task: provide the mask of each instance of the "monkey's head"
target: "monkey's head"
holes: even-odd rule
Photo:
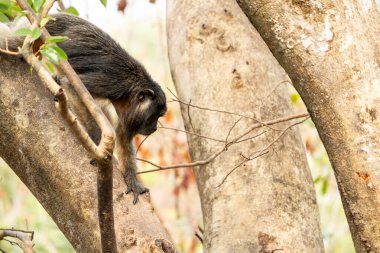
[[[165,114],[167,109],[166,104],[166,98],[164,93],[158,84],[153,82],[150,88],[144,88],[137,92],[132,99],[132,103],[136,106],[132,106],[129,111],[132,117],[125,117],[125,124],[127,124],[138,134],[149,135],[156,131],[157,127],[158,119]]]
[[[122,121],[126,130],[126,133],[130,138],[137,134],[149,135],[157,130],[158,119],[165,114],[167,109],[166,104],[166,97],[163,91],[159,85],[151,79],[145,71],[141,73],[136,73],[136,72],[129,76],[126,82],[134,82],[134,85],[128,84],[128,87],[133,87],[128,93],[128,98],[114,102],[115,107],[118,112],[120,120]]]

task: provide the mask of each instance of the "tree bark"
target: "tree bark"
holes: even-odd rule
[[[78,252],[100,252],[99,224],[98,226],[96,183],[97,169],[90,165],[90,157],[56,110],[54,106],[53,98],[43,86],[35,75],[29,73],[29,68],[22,60],[0,54],[0,155],[17,174],[48,212]],[[167,233],[155,215],[148,196],[141,197],[138,205],[132,205],[133,195],[125,195],[126,186],[119,170],[114,169],[114,201],[115,227],[119,252],[140,252],[157,249],[170,253],[174,248],[170,242]]]
[[[268,154],[244,163],[245,158],[266,146],[278,137],[280,132],[265,128],[255,132],[250,135],[258,134],[266,129],[266,133],[257,138],[228,147],[226,152],[208,164],[195,169],[204,218],[205,231],[204,252],[308,252],[324,252],[323,248],[314,188],[301,140],[296,128],[290,129],[270,147]],[[167,21],[169,52],[172,75],[181,101],[201,106],[238,113],[257,118],[263,121],[291,115],[292,111],[286,87],[280,83],[289,79],[258,34],[253,28],[236,3],[231,0],[220,0],[200,1],[192,0],[182,1],[168,0]],[[198,109],[182,105],[181,109],[187,131],[195,131],[199,134],[220,139],[232,139],[242,133],[256,121],[232,115]],[[205,160],[224,145],[192,135],[188,135],[192,160]],[[274,126],[278,129],[284,129],[290,122]],[[242,166],[236,166],[243,162]]]
[[[264,39],[277,59],[289,75],[311,114],[334,169],[343,204],[357,252],[380,252],[380,197],[378,191],[380,184],[380,143],[379,139],[380,133],[380,45],[379,41],[380,27],[380,13],[376,1],[339,1],[335,0],[309,1],[263,1],[239,0],[240,5]]]

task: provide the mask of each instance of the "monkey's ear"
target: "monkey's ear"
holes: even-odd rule
[[[148,89],[144,91],[153,98],[155,97],[155,93],[152,89]]]

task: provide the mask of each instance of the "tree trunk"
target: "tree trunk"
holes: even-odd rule
[[[205,252],[291,252],[324,252],[319,223],[319,216],[312,179],[307,164],[302,142],[296,128],[290,129],[270,147],[268,153],[247,162],[246,157],[256,154],[282,133],[269,128],[262,128],[246,137],[262,133],[266,129],[266,133],[252,140],[229,146],[227,151],[210,163],[195,169],[205,223]],[[195,105],[242,114],[265,121],[291,115],[292,111],[286,87],[280,83],[289,79],[258,34],[253,28],[236,3],[231,0],[219,0],[201,1],[191,0],[183,1],[169,0],[167,10],[169,55],[173,77],[181,101]],[[187,130],[202,135],[230,141],[257,122],[252,120],[229,114],[198,109],[190,106],[182,105],[182,112]],[[188,135],[192,160],[205,160],[226,144]],[[291,123],[275,125],[275,129],[283,129]]]
[[[380,143],[379,139],[380,133],[380,45],[379,41],[380,27],[380,13],[376,1],[340,1],[336,0],[308,1],[266,1],[238,0],[241,6],[265,40],[275,56],[288,73],[310,112],[332,163],[355,246],[357,252],[380,252],[380,197],[377,189],[380,185]]]
[[[34,74],[30,74],[29,67],[20,59],[0,55],[0,155],[15,172],[32,192],[48,212],[78,252],[100,252],[100,245],[97,210],[96,175],[97,169],[90,165],[90,157],[58,113],[54,106],[53,98],[42,85]],[[169,252],[172,247],[167,234],[155,215],[147,197],[140,197],[139,205],[132,205],[132,195],[125,195],[126,186],[119,170],[114,169],[114,203],[115,225],[119,252],[140,252],[144,250],[165,249],[164,252]]]

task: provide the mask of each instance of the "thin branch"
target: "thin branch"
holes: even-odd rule
[[[21,52],[17,51],[12,51],[4,49],[1,49],[0,47],[0,52],[6,54],[14,56],[18,56],[21,55]]]
[[[107,159],[113,152],[114,142],[115,136],[115,132],[111,124],[106,117],[87,90],[82,82],[76,74],[69,63],[65,60],[61,60],[59,66],[60,70],[64,73],[76,91],[86,107],[89,111],[91,115],[95,120],[102,132],[102,137],[97,149],[96,150],[95,155],[97,159]],[[27,0],[17,0],[17,2],[22,9],[26,11],[26,15],[30,22],[34,25],[36,20],[42,19],[44,17],[40,16],[37,18],[32,9],[26,1]],[[50,35],[46,29],[47,28],[42,29],[41,40],[44,42]],[[43,7],[42,6],[44,14],[49,11]],[[51,0],[46,4],[51,5]]]
[[[189,123],[193,131],[195,131],[195,129],[192,123],[192,119],[190,114],[190,110],[191,98],[189,101],[189,106],[188,104],[187,110],[189,121]]]
[[[280,85],[284,83],[288,83],[290,84],[292,83],[288,80],[284,80],[284,81],[279,82],[273,89],[264,96],[264,99],[268,99],[266,98],[270,97],[270,95],[274,93]]]
[[[152,135],[147,135],[149,136],[145,136],[144,138],[140,143],[136,149],[135,155],[136,154],[137,154],[139,150],[142,145],[148,138],[149,137]]]
[[[168,127],[162,126],[158,127],[162,129],[172,130],[185,133],[191,135],[197,136],[202,138],[212,140],[218,142],[223,142],[224,144],[225,140],[218,139],[210,137],[205,136],[200,134],[188,131],[175,128]]]
[[[234,123],[231,128],[230,128],[225,140],[225,144],[227,147],[228,139],[232,131],[240,120],[243,118],[241,117],[235,122]]]
[[[235,143],[239,143],[247,141],[258,137],[268,132],[266,129],[265,131],[264,131],[260,133],[245,139],[240,140],[235,142]]]
[[[22,249],[21,245],[17,242],[7,239],[3,238],[3,240],[9,243],[13,246],[17,246]]]
[[[215,187],[213,188],[219,188],[227,179],[232,173],[244,163],[250,160],[252,160],[264,155],[270,152],[268,151],[264,151],[266,152],[259,153],[258,155],[251,157],[246,158],[245,156],[244,161],[235,166],[231,171],[227,173],[225,177],[223,178],[222,182]]]
[[[58,0],[57,3],[58,1],[58,5],[61,11],[64,11],[66,9],[62,1],[63,0]]]
[[[199,166],[207,164],[213,160],[221,154],[221,153],[225,152],[228,147],[237,143],[241,142],[241,139],[252,131],[265,125],[271,125],[295,119],[302,118],[307,118],[303,120],[309,119],[309,113],[303,113],[273,120],[263,123],[259,123],[255,124],[246,130],[245,132],[226,144],[220,149],[205,160],[203,160],[191,163],[186,163],[174,165],[166,166],[161,166],[147,160],[139,158],[135,159],[148,163],[157,168],[157,169],[148,170],[144,171],[137,172],[137,174],[141,174],[165,170],[178,168],[193,167]],[[248,138],[247,140],[252,138]]]
[[[201,235],[200,235],[196,230],[195,235],[199,240],[201,243],[202,245],[204,241]]]
[[[213,188],[219,188],[234,171],[242,165],[248,161],[255,159],[265,154],[269,153],[268,149],[275,143],[291,128],[306,121],[309,117],[309,116],[304,119],[298,122],[291,124],[284,129],[282,131],[279,135],[275,138],[266,146],[259,151],[256,151],[252,153],[249,157],[245,157],[244,155],[241,154],[241,156],[243,156],[244,160],[233,168],[223,179],[222,182],[215,187]],[[252,155],[256,153],[258,153],[258,154],[254,156]]]
[[[8,242],[12,245],[16,245],[20,247],[23,251],[25,253],[34,253],[33,247],[34,245],[33,241],[34,233],[33,231],[18,230],[12,229],[0,229],[0,240],[4,240]],[[5,239],[5,237],[9,237],[17,239],[21,242],[18,243],[11,240]]]
[[[69,63],[65,60],[60,61],[59,68],[66,76],[82,101],[101,130],[101,140],[97,147],[88,136],[83,133],[83,129],[75,117],[67,107],[65,94],[62,90],[33,54],[31,46],[32,44],[31,36],[29,34],[25,39],[22,50],[23,55],[25,59],[37,72],[42,81],[55,96],[58,103],[57,107],[65,117],[65,119],[72,123],[74,131],[85,146],[92,154],[95,158],[98,166],[97,182],[98,196],[98,208],[99,222],[101,238],[102,252],[117,252],[116,239],[114,225],[113,202],[112,192],[113,188],[113,167],[112,156],[114,147],[115,137],[115,132],[110,122],[96,103]],[[31,29],[39,26],[41,20],[45,17],[56,0],[48,0],[43,6],[40,15],[36,16],[28,3],[24,0],[16,0],[20,7],[25,11],[28,18],[32,24]],[[42,27],[42,33],[40,38],[44,43],[50,35],[46,29]]]
[[[38,24],[39,24],[43,18],[45,18],[48,14],[49,11],[53,6],[56,1],[57,0],[47,0],[42,7],[39,15],[38,16],[38,20],[37,18]]]
[[[277,131],[281,131],[281,130],[268,126],[270,125],[265,125],[265,123],[260,120],[256,118],[244,115],[239,113],[231,112],[223,110],[217,109],[213,109],[211,108],[194,105],[190,103],[187,103],[182,101],[168,88],[167,88],[171,94],[176,98],[172,100],[175,102],[179,102],[178,103],[186,105],[186,106],[196,108],[202,110],[216,112],[221,113],[238,116],[244,118],[252,120],[258,123],[260,123],[273,130]]]

